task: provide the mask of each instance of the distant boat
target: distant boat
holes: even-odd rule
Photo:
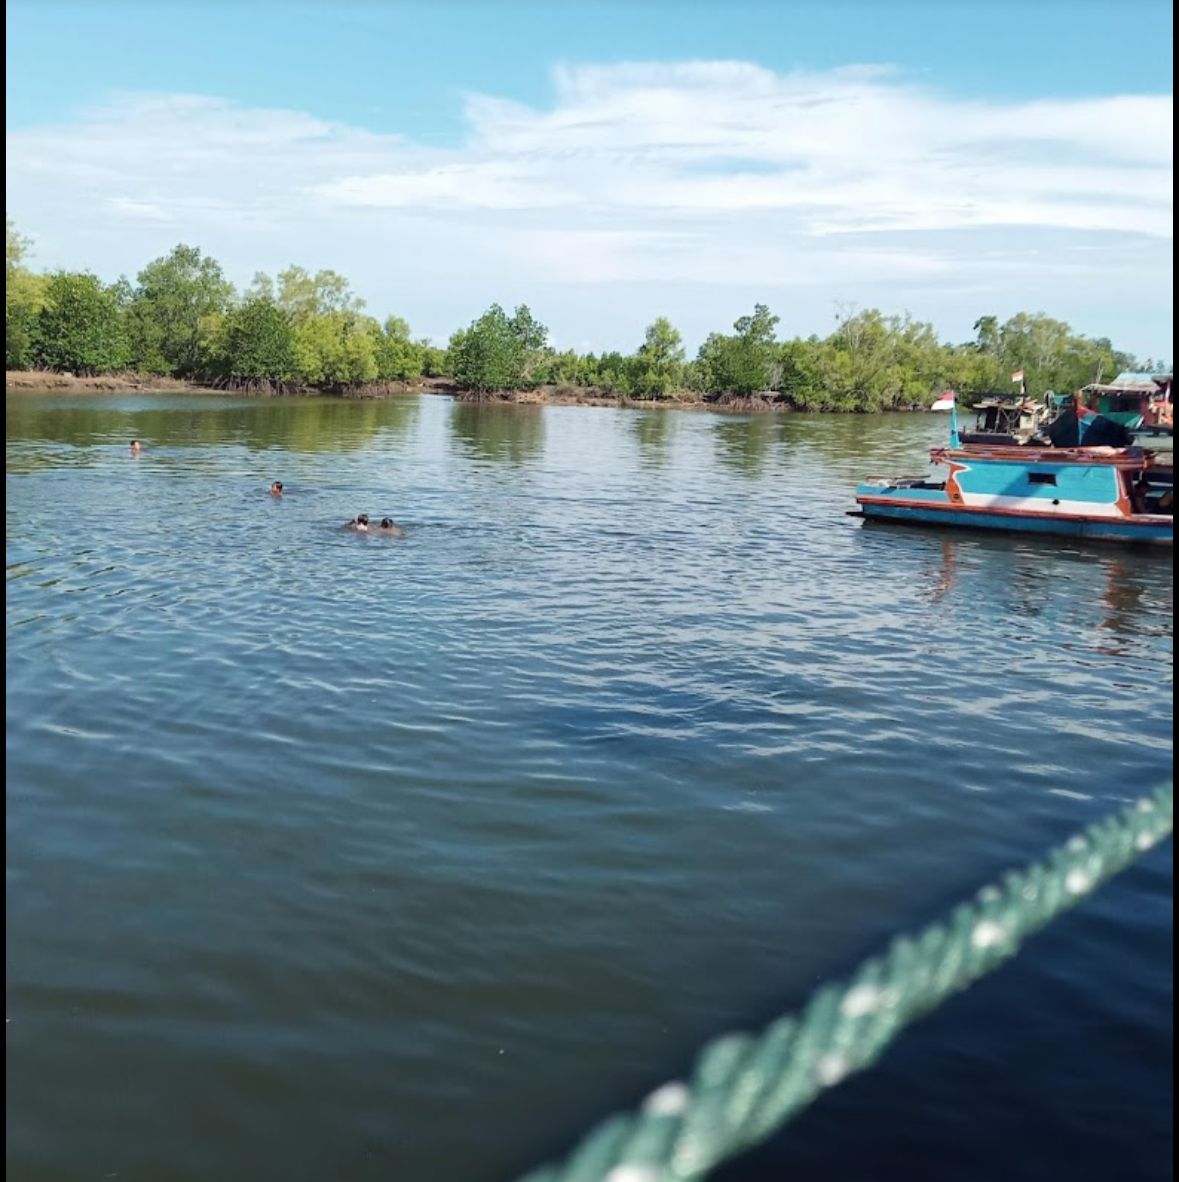
[[[941,393],[931,406],[930,410],[936,412],[948,412],[953,411],[955,407],[956,395],[953,390],[948,390]]]
[[[932,463],[948,470],[944,478],[876,478],[856,487],[856,500],[862,516],[902,522],[1038,533],[1103,540],[1173,546],[1173,468],[1138,448],[993,446],[967,445],[933,449]]]
[[[1037,401],[1023,394],[994,392],[979,395],[971,408],[977,418],[974,427],[961,435],[962,444],[996,445],[1028,443],[1041,432],[1045,424],[1060,413],[1059,400],[1050,395]]]
[[[1118,374],[1109,384],[1091,384],[1080,390],[1080,401],[1085,407],[1125,426],[1132,431],[1142,430],[1157,435],[1173,434],[1173,408],[1172,397],[1173,375],[1127,371]]]

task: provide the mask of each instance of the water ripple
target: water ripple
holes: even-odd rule
[[[799,1001],[816,981],[1166,774],[1171,760],[1173,572],[1168,558],[1040,541],[865,527],[845,516],[854,482],[873,468],[919,468],[944,424],[922,416],[737,418],[588,409],[467,407],[436,399],[365,402],[171,398],[9,398],[7,532],[9,1169],[20,1178],[499,1179],[557,1148],[586,1121],[680,1070],[698,1040]],[[1008,970],[952,1008],[733,1177],[926,1176],[913,1163],[954,1161],[953,1177],[1158,1177],[1169,1157],[1170,862],[1161,850]],[[339,528],[357,510],[399,519],[405,539],[355,537]],[[1084,1089],[1121,1097],[1117,1129]]]

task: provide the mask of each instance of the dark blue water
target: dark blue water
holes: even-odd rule
[[[741,418],[662,412],[462,406],[436,398],[382,402],[11,396],[7,400],[8,1168],[21,1181],[505,1179],[562,1149],[594,1120],[686,1069],[699,1042],[797,1006],[818,982],[1167,776],[1171,759],[1173,573],[1169,555],[868,525],[844,516],[857,478],[920,471],[946,423],[931,416]],[[878,1069],[835,1089],[772,1144],[726,1171],[723,1178],[1156,1179],[1171,1177],[1171,851],[1166,845],[1047,932],[1017,961],[904,1036]],[[404,540],[351,536],[338,525],[358,511],[398,518]]]

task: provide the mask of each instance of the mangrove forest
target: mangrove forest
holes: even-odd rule
[[[28,264],[28,243],[6,218],[6,369],[68,372],[80,376],[120,373],[167,376],[217,388],[280,393],[303,390],[348,393],[436,380],[471,398],[539,390],[576,391],[627,400],[760,401],[805,410],[860,412],[925,406],[939,390],[1010,390],[1012,372],[1023,371],[1030,392],[1069,391],[1127,369],[1163,367],[1117,350],[1108,339],[1078,335],[1065,323],[1039,312],[977,318],[973,340],[943,342],[929,323],[872,309],[841,308],[829,336],[788,337],[770,308],[760,303],[725,331],[712,332],[691,358],[678,330],[663,316],[646,327],[633,352],[580,353],[551,346],[547,328],[526,305],[509,312],[496,304],[451,336],[445,347],[415,336],[400,316],[373,317],[343,275],[291,266],[274,277],[259,273],[245,290],[236,290],[215,259],[185,244],[146,264],[134,279],[106,283],[90,272],[35,272]]]

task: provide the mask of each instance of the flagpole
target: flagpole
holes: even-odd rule
[[[950,445],[951,449],[956,449],[960,447],[960,439],[958,425],[957,403],[956,396],[951,406],[950,431]]]

